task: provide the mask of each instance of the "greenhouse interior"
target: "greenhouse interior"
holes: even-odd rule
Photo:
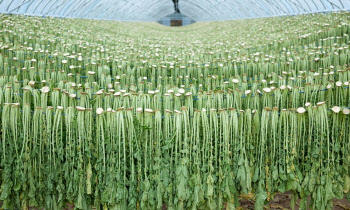
[[[315,210],[350,209],[350,0],[71,0],[0,0],[0,210],[59,210],[63,209],[104,210],[238,210],[253,209],[262,210],[311,209]]]

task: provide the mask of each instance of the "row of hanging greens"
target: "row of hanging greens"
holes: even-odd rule
[[[278,88],[271,86],[263,88],[260,90],[255,86],[249,88],[252,90],[240,91],[233,89],[213,91],[208,91],[196,90],[193,85],[187,93],[185,89],[175,87],[171,88],[167,86],[167,88],[161,91],[150,91],[147,93],[128,93],[124,90],[115,91],[115,89],[100,89],[96,84],[91,88],[78,87],[72,83],[67,83],[61,82],[58,88],[51,89],[47,86],[43,86],[38,89],[34,89],[35,84],[31,80],[27,85],[22,88],[20,82],[15,82],[13,87],[6,83],[0,90],[0,108],[4,109],[4,106],[13,104],[28,105],[31,112],[38,107],[46,109],[49,105],[55,110],[60,106],[64,108],[72,107],[74,108],[79,107],[96,109],[99,108],[116,110],[120,108],[127,108],[134,107],[132,114],[136,115],[136,108],[143,108],[155,110],[159,110],[162,115],[167,111],[180,110],[182,106],[186,106],[191,116],[193,116],[195,110],[209,109],[213,108],[218,109],[228,109],[232,107],[239,110],[251,109],[254,110],[260,110],[265,107],[277,107],[281,109],[297,108],[308,103],[316,104],[317,102],[324,101],[328,107],[339,106],[345,108],[350,106],[350,92],[349,83],[336,82],[335,84],[325,86],[319,85],[306,85],[304,88],[287,86],[283,85]]]
[[[227,78],[233,75],[236,76],[244,73],[249,77],[254,77],[258,75],[266,76],[270,74],[281,74],[285,71],[298,70],[313,70],[324,69],[330,72],[330,65],[334,65],[338,68],[348,64],[350,60],[350,53],[348,48],[348,44],[344,44],[345,47],[338,53],[334,52],[330,52],[331,56],[327,56],[320,58],[321,56],[302,59],[298,58],[291,58],[286,60],[284,56],[280,57],[280,61],[269,60],[264,60],[264,55],[254,56],[251,61],[247,62],[227,60],[206,64],[194,64],[186,65],[177,64],[177,66],[170,62],[154,64],[144,63],[140,62],[139,66],[130,66],[137,65],[138,61],[128,64],[118,65],[117,61],[106,63],[100,61],[84,63],[72,58],[61,58],[56,61],[47,54],[43,54],[39,60],[29,57],[25,60],[21,61],[16,57],[17,53],[10,51],[4,49],[0,51],[0,74],[8,76],[20,74],[22,71],[24,78],[29,75],[32,77],[38,74],[42,77],[57,79],[61,77],[66,78],[70,76],[81,77],[85,77],[89,76],[88,72],[93,71],[104,73],[104,78],[113,77],[123,74],[134,77],[152,77],[156,78],[163,77],[186,77],[195,78],[206,77],[212,75],[218,75]],[[9,53],[14,57],[11,59],[5,55]],[[309,52],[301,52],[308,56]]]
[[[165,112],[164,116],[158,111],[138,109],[135,116],[130,109],[106,110],[102,108],[92,109],[59,107],[55,110],[51,107],[41,108],[37,107],[32,114],[29,104],[6,104],[1,111],[1,167],[0,174],[2,182],[0,192],[0,197],[4,209],[25,208],[31,206],[49,209],[61,209],[69,202],[73,202],[78,209],[91,209],[93,205],[98,209],[161,209],[164,203],[170,209],[223,209],[233,209],[239,205],[238,196],[242,194],[254,194],[256,199],[255,208],[262,209],[265,201],[271,199],[276,192],[293,191],[293,201],[301,197],[300,208],[327,209],[331,208],[333,198],[343,199],[344,194],[349,192],[350,143],[349,110],[334,106],[328,112],[325,102],[313,105],[309,104],[304,108],[279,110],[275,108],[266,107],[260,110],[236,110],[232,108],[226,111],[213,109],[194,112],[193,118],[189,117],[189,111],[185,106],[175,113]]]
[[[329,83],[336,81],[346,82],[350,80],[350,68],[346,65],[335,67],[331,65],[328,70],[321,68],[317,70],[307,71],[303,70],[297,71],[293,70],[289,71],[282,71],[280,75],[274,72],[266,75],[260,72],[253,77],[249,77],[244,72],[242,75],[236,74],[233,76],[226,77],[223,75],[208,75],[204,76],[200,72],[198,77],[183,76],[173,77],[164,76],[154,77],[136,77],[124,74],[120,75],[112,76],[108,67],[100,68],[96,71],[87,71],[87,76],[75,75],[62,71],[40,69],[39,71],[34,70],[20,70],[10,69],[7,71],[0,72],[1,76],[0,81],[2,86],[7,81],[23,81],[30,80],[39,83],[48,83],[53,86],[62,81],[68,82],[72,82],[89,87],[96,83],[101,87],[106,87],[110,85],[114,85],[120,88],[126,89],[130,88],[136,91],[154,90],[161,86],[183,86],[187,88],[194,85],[199,86],[208,90],[220,88],[224,89],[228,87],[239,87],[235,84],[246,88],[257,83],[263,87],[268,85],[275,84],[297,86],[305,86],[306,83],[314,84]],[[5,72],[10,72],[15,73],[10,76]]]

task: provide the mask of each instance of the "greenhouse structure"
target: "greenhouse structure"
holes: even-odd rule
[[[312,210],[350,209],[350,0],[0,0],[0,210],[78,209],[87,210],[237,210],[249,209],[266,210],[289,209]]]
[[[159,23],[166,26],[185,26],[194,23],[194,20],[180,13],[176,13],[176,12],[172,14],[171,14],[160,19],[158,22]]]

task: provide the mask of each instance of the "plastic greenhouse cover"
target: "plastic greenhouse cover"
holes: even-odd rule
[[[7,13],[46,16],[81,18],[101,19],[131,21],[156,21],[165,16],[174,12],[173,2],[170,0],[108,0],[0,0],[0,13]],[[350,0],[243,0],[179,0],[179,8],[181,13],[197,21],[222,20],[226,20],[252,18],[302,14],[318,12],[326,12],[344,10],[350,10]]]

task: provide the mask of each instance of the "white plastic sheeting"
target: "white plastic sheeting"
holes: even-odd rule
[[[174,6],[172,0],[0,0],[0,13],[8,13],[47,16],[83,18],[104,19],[133,21],[155,21],[165,16],[174,12]],[[350,10],[350,0],[243,0],[179,0],[179,8],[181,13],[197,21],[222,20],[251,18],[301,14],[317,12],[324,12],[344,10]]]
[[[191,17],[196,21],[217,20],[225,20],[249,18],[266,17],[288,15],[293,15],[320,12],[326,12],[344,10],[350,10],[350,0],[243,0],[206,0],[208,1],[200,0],[180,0],[180,9],[182,13]]]

